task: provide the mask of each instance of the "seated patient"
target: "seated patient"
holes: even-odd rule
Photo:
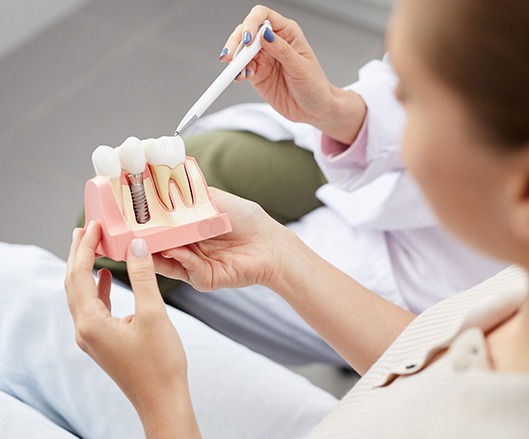
[[[162,438],[184,437],[241,438],[345,438],[356,437],[379,438],[521,438],[529,432],[529,299],[526,270],[529,266],[529,105],[529,4],[522,0],[483,2],[476,0],[401,0],[394,15],[389,40],[393,63],[400,79],[398,94],[409,116],[404,139],[404,155],[408,167],[444,226],[476,248],[517,265],[477,287],[431,307],[419,317],[378,296],[318,256],[291,231],[273,220],[256,204],[219,190],[213,190],[215,205],[229,214],[235,231],[221,237],[151,256],[143,239],[133,240],[127,257],[134,297],[117,286],[110,295],[110,274],[103,268],[96,283],[91,272],[102,230],[96,222],[75,231],[67,268],[66,289],[74,324],[69,320],[59,278],[64,274],[65,264],[35,248],[1,245],[0,252],[7,265],[0,264],[0,391],[38,410],[64,429],[84,438],[143,437]],[[185,281],[202,291],[258,284],[268,286],[292,306],[352,366],[365,376],[336,407],[334,399],[276,364],[222,336],[191,317],[163,304],[154,272]],[[264,38],[287,53],[299,30],[293,22],[264,7],[256,7],[237,31],[253,33],[266,17],[277,32]],[[73,345],[74,325],[77,343],[108,375]]]
[[[233,107],[200,120],[193,125],[191,135],[186,140],[188,154],[198,159],[209,185],[257,202],[272,216],[298,235],[316,253],[373,292],[402,307],[416,313],[481,281],[501,270],[506,265],[459,242],[441,228],[409,173],[405,170],[401,156],[402,135],[406,117],[393,92],[398,80],[387,55],[382,61],[372,61],[360,70],[360,80],[342,90],[330,85],[302,33],[296,30],[291,36],[297,51],[282,52],[275,43],[264,40],[263,52],[236,81],[249,80],[268,104],[249,104]],[[240,288],[222,288],[213,295],[200,295],[192,288],[161,277],[160,286],[166,302],[188,312],[233,339],[277,361],[289,364],[317,361],[344,365],[344,361],[295,311],[289,304],[265,286],[257,285]],[[126,266],[99,260],[96,266],[110,268],[114,274],[126,281]],[[221,60],[230,61],[239,34],[234,34],[227,42],[227,53]],[[270,68],[278,70],[276,75],[267,74]]]

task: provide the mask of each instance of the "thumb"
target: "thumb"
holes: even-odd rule
[[[163,301],[158,286],[152,257],[148,249],[147,244],[144,239],[140,238],[134,239],[129,247],[127,258],[127,270],[136,301],[136,314],[140,315],[150,310],[161,309],[165,310]]]
[[[300,61],[302,57],[297,51],[293,49],[291,45],[277,34],[267,28],[261,37],[262,46],[264,50],[281,64],[285,69],[290,70],[299,69],[302,64]]]

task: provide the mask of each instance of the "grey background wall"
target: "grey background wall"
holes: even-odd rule
[[[14,50],[44,29],[51,26],[90,0],[0,0],[0,58],[13,50]]]
[[[0,0],[0,57],[19,46],[44,29],[56,23],[61,19],[91,0]],[[385,28],[392,5],[393,0],[328,0],[324,2],[320,0],[282,0],[281,3],[296,5],[302,9],[309,10],[360,26],[364,26],[382,33]]]

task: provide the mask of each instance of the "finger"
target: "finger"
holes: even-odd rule
[[[67,261],[67,272],[69,272],[77,251],[79,245],[82,237],[84,234],[84,230],[81,228],[74,228],[72,235],[72,242],[70,246],[69,253]]]
[[[201,283],[203,274],[204,261],[207,257],[199,248],[196,244],[191,244],[193,245],[180,247],[164,251],[162,255],[174,264],[173,274],[177,274],[178,278],[179,279],[192,284],[196,289],[199,285],[196,285],[197,279],[192,280],[192,277],[198,275],[198,282]]]
[[[234,203],[247,202],[251,202],[251,201],[233,194],[220,189],[216,188],[212,186],[208,186],[209,195],[214,203],[221,213],[230,213],[230,208],[234,208],[236,207]]]
[[[242,24],[239,24],[228,38],[224,48],[221,52],[220,60],[223,62],[229,62],[233,59],[233,55],[238,46],[242,39],[241,31],[242,27]]]
[[[98,271],[98,275],[99,279],[97,284],[98,296],[108,310],[111,313],[111,305],[110,296],[112,277],[111,273],[108,269],[104,268]]]
[[[161,310],[165,311],[164,303],[158,287],[153,261],[148,249],[147,244],[143,238],[135,238],[132,242],[128,249],[127,262],[127,270],[136,301],[136,315],[141,316],[153,310]]]
[[[269,20],[273,30],[280,31],[289,26],[291,21],[275,11],[267,7],[260,5],[258,5],[253,7],[251,11],[243,21],[239,37],[240,42],[244,36],[249,34],[250,38],[246,44],[250,43],[254,38],[258,30],[265,20]]]
[[[82,228],[74,228],[72,235],[72,240],[67,261],[66,275],[65,278],[64,283],[67,296],[67,300],[70,311],[75,319],[75,309],[74,298],[70,291],[69,287],[72,282],[72,269],[74,262],[78,245],[79,245],[83,232]]]
[[[160,274],[168,278],[177,280],[181,280],[185,282],[189,282],[189,277],[187,272],[180,262],[176,259],[175,259],[166,252],[162,254],[157,254],[153,255],[153,261],[155,268],[156,273]]]
[[[258,5],[253,8],[241,24],[237,26],[229,37],[225,45],[226,53],[222,49],[220,58],[222,62],[230,62],[233,58],[233,54],[240,43],[250,44],[254,39],[260,27],[267,18],[270,22],[272,27],[276,32],[281,32],[293,22],[273,10],[264,6]]]
[[[305,68],[304,58],[286,41],[278,34],[267,29],[263,34],[261,38],[263,50],[275,59],[287,70],[291,73],[297,72],[302,73]]]
[[[97,291],[92,273],[95,257],[95,251],[101,239],[101,230],[99,224],[91,222],[86,231],[78,243],[73,244],[73,252],[71,256],[69,272],[65,284],[69,302],[75,310],[87,305],[97,297]],[[76,240],[81,236],[80,232]]]
[[[255,60],[252,60],[246,67],[246,79],[251,80],[255,75],[256,70],[257,68],[257,64]]]
[[[243,72],[239,72],[235,78],[234,77],[234,82],[238,83],[242,82],[244,78],[243,77]]]
[[[246,78],[246,77],[249,72],[246,68],[239,72],[239,73],[236,77],[234,81],[237,83],[243,82]]]
[[[88,272],[92,275],[92,272],[96,256],[96,249],[101,241],[102,235],[101,227],[99,223],[91,221],[83,235],[77,247],[76,254],[74,261],[74,268]]]

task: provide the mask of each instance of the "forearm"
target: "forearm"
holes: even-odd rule
[[[286,300],[306,322],[310,325],[357,371],[363,375],[413,319],[415,315],[376,295],[324,260],[311,250],[296,236],[286,229],[281,239],[282,253],[281,262],[273,281],[269,286]]]
[[[357,136],[361,128],[367,111],[367,107],[361,97],[354,92],[331,86],[331,91],[330,108],[326,109],[323,115],[316,120],[310,122],[319,129],[326,135],[344,144],[349,145],[353,143]]]

